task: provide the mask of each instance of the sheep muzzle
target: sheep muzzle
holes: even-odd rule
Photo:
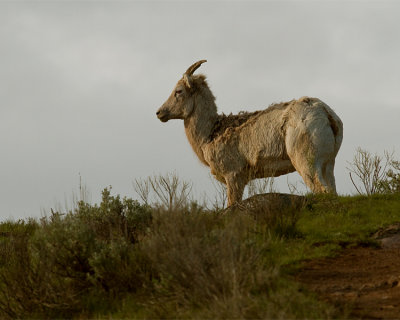
[[[156,114],[158,118],[161,122],[167,122],[169,119],[169,112],[165,110],[158,110],[156,113]]]

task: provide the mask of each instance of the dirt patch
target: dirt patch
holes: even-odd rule
[[[338,257],[314,260],[305,263],[303,268],[296,277],[307,289],[316,293],[320,298],[341,308],[349,310],[351,318],[370,319],[400,319],[400,223],[378,231],[372,237],[381,244],[381,248],[361,247],[345,249]]]

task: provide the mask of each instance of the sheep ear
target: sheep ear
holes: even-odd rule
[[[184,74],[183,75],[183,79],[185,86],[189,88],[189,89],[191,88],[191,84],[190,75],[189,77],[186,73]]]

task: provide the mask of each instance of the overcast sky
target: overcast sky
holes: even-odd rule
[[[182,179],[192,181],[198,194],[212,189],[208,169],[200,164],[187,142],[182,121],[160,122],[154,114],[165,100],[189,64],[201,59],[209,60],[198,71],[207,75],[221,113],[263,109],[274,102],[286,101],[306,95],[320,98],[334,109],[344,122],[344,140],[337,159],[335,171],[338,192],[342,194],[354,193],[346,167],[358,146],[378,153],[395,149],[400,159],[399,137],[400,129],[400,1],[218,1],[156,1],[0,1],[0,219],[38,217],[46,210],[66,201],[78,190],[80,177],[92,194],[92,201],[98,202],[101,190],[111,184],[115,193],[135,197],[132,180],[160,173],[177,172]],[[278,191],[286,192],[287,177],[277,180]],[[300,179],[296,173],[288,176],[292,183]]]

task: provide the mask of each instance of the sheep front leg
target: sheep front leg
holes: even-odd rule
[[[241,201],[246,183],[242,178],[236,175],[232,175],[232,176],[225,178],[226,183],[227,187],[228,205],[228,207],[232,205],[237,202]]]

